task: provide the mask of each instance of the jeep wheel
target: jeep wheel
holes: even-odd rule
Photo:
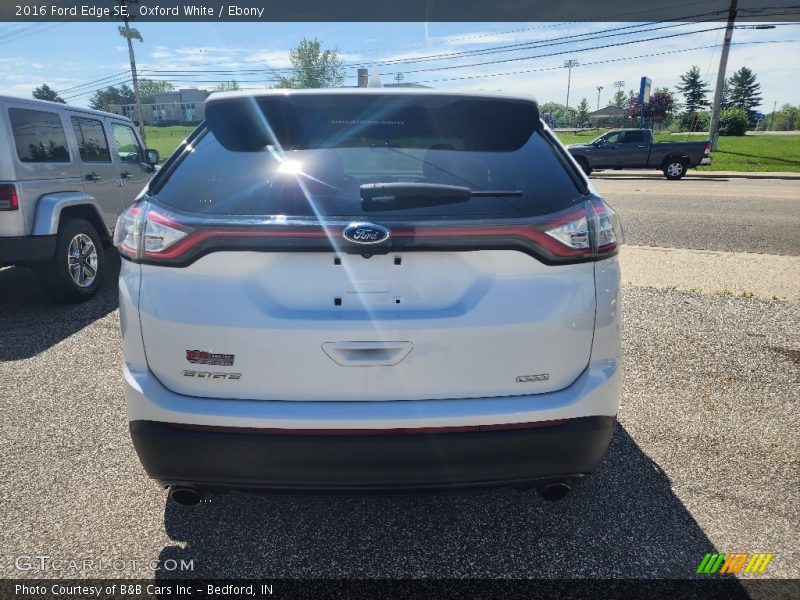
[[[687,166],[685,161],[681,159],[671,159],[665,163],[663,171],[666,178],[672,180],[679,180],[686,174]]]
[[[84,301],[95,295],[105,274],[105,260],[102,242],[95,228],[88,222],[82,219],[71,219],[63,223],[58,235],[54,258],[43,270],[45,284],[49,293],[55,300],[68,303]]]

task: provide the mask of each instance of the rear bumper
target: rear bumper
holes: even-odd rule
[[[703,166],[711,165],[713,161],[712,157],[708,156],[702,158],[699,164]]]
[[[276,491],[370,491],[455,489],[523,485],[537,481],[579,477],[591,472],[599,465],[607,450],[615,423],[614,416],[579,417],[559,426],[519,429],[462,432],[340,435],[249,433],[246,428],[239,432],[180,429],[163,422],[131,421],[130,428],[135,448],[148,475],[163,484],[192,484],[207,489],[258,489]]]
[[[42,236],[4,237],[0,237],[0,264],[22,265],[26,264],[46,262],[52,259],[55,252],[56,235],[44,235]]]

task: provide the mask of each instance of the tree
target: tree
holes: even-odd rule
[[[754,109],[760,105],[762,101],[760,94],[760,84],[756,82],[756,76],[748,67],[742,67],[729,78],[728,83],[730,87],[730,95],[729,99],[731,107],[740,107],[745,109],[748,113],[751,122],[754,121],[755,111]]]
[[[731,106],[731,92],[730,85],[726,79],[723,84],[720,107],[721,109],[730,108]]]
[[[174,86],[171,82],[164,80],[138,79],[139,90],[142,104],[149,104],[154,103],[154,98],[155,94],[167,92],[175,90]]]
[[[588,100],[584,97],[580,102],[577,107],[576,125],[581,126],[585,123],[588,122],[588,118],[590,106]]]
[[[342,67],[343,62],[338,53],[338,49],[327,49],[323,50],[321,42],[316,38],[308,40],[304,37],[295,49],[290,51],[291,75],[279,77],[275,87],[282,88],[320,88],[340,86],[344,82],[345,73]]]
[[[554,102],[547,102],[539,106],[539,112],[543,119],[551,126],[555,126],[566,121],[566,117],[567,113],[565,105]]]
[[[670,116],[675,106],[675,102],[673,94],[666,88],[658,88],[650,96],[649,102],[645,107],[645,123],[651,126],[656,123],[662,123]],[[625,109],[625,116],[629,118],[638,118],[641,112],[641,106],[638,100],[638,96],[631,94],[628,99],[628,103]]]
[[[767,118],[772,130],[781,131],[790,131],[800,128],[800,105],[796,106],[786,103],[773,115],[769,115]]]
[[[742,107],[735,107],[722,110],[720,114],[719,125],[719,135],[743,136],[750,125],[750,117],[748,111]]]
[[[624,91],[620,87],[614,95],[611,104],[612,105],[618,108],[623,109],[626,107],[627,99]]]
[[[45,100],[53,102],[66,103],[58,94],[58,93],[51,88],[45,83],[43,83],[42,86],[35,88],[32,93],[33,98],[41,100]]]
[[[215,91],[236,91],[240,89],[238,82],[234,80],[227,82],[223,82],[219,84],[215,87]]]
[[[96,91],[91,97],[89,101],[90,107],[97,110],[110,111],[112,104],[131,104],[135,103],[134,91],[126,84],[121,84],[119,88],[112,86]]]
[[[681,83],[675,87],[684,95],[685,101],[685,109],[687,113],[694,113],[710,104],[706,96],[709,91],[709,87],[708,83],[702,80],[699,67],[695,65],[686,73],[680,77]]]

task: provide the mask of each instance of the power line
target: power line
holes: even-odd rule
[[[4,38],[0,38],[0,44],[16,42],[31,35],[42,33],[47,30],[51,30],[57,27],[67,24],[67,22],[51,23],[36,23],[31,26],[31,28],[10,33]]]
[[[509,52],[534,48],[545,47],[613,37],[617,37],[686,26],[695,23],[671,23],[666,25],[638,24],[612,28],[598,31],[559,37],[554,40],[538,40],[466,51],[434,54],[420,57],[413,57],[389,60],[351,63],[342,66],[347,67],[380,66],[423,62],[498,53]],[[693,15],[685,18],[709,15],[713,13],[704,13],[700,15]],[[649,27],[645,29],[630,30],[643,27]],[[706,19],[710,21],[714,19]]]
[[[212,83],[218,83],[228,80],[190,78],[194,75],[212,74],[227,75],[240,79],[241,74],[264,74],[266,77],[255,80],[243,80],[242,83],[259,83],[275,80],[270,75],[278,69],[261,68],[261,69],[210,69],[174,70],[141,69],[151,77],[162,77],[176,79],[180,78],[183,82]],[[725,28],[723,26],[668,35],[577,49],[532,56],[518,57],[470,64],[450,65],[403,71],[404,74],[467,68],[554,56],[574,52],[583,52],[689,35]],[[110,75],[91,82],[74,86],[61,91],[69,91],[81,89],[102,81],[106,84],[79,94],[70,95],[70,99],[86,95],[113,83],[126,83],[130,80],[114,82],[115,77],[119,77],[129,72],[123,71],[116,75]],[[609,36],[597,36],[598,33],[617,30],[620,28],[613,28],[609,30],[578,35],[587,39],[577,40],[578,43],[592,40],[586,36],[594,35],[594,39],[601,39]],[[382,75],[393,75],[397,73],[382,73]],[[439,60],[453,60],[453,58],[442,58]],[[442,81],[460,78],[434,80]],[[795,23],[784,23],[780,25],[789,25]],[[542,44],[546,39],[535,43]],[[490,49],[484,48],[478,51],[485,51]],[[641,33],[641,31],[628,33]],[[679,26],[675,24],[670,26]]]
[[[517,75],[538,72],[559,70],[565,68],[563,65],[548,67],[541,67],[521,70],[473,75],[445,78],[421,80],[416,83],[435,83],[451,81],[469,80],[487,78]],[[703,46],[637,55],[637,56],[622,57],[582,63],[582,66],[589,66],[667,55],[719,47],[719,44]],[[732,45],[737,46],[761,44],[784,43],[798,43],[800,40],[773,40],[771,41],[757,41],[733,43]],[[618,90],[623,88],[625,82],[619,81],[622,86],[618,86]]]
[[[111,79],[113,79],[125,74],[129,74],[131,70],[127,69],[117,73],[95,80],[81,84],[79,84],[69,88],[65,88],[56,92],[60,95],[64,93],[69,93],[69,92]]]
[[[722,26],[689,32],[677,33],[667,35],[602,45],[584,48],[565,50],[538,55],[532,55],[523,57],[511,58],[459,65],[453,65],[438,67],[426,68],[411,70],[404,70],[405,74],[478,67],[504,63],[543,58],[567,54],[597,50],[668,39],[712,31],[724,28],[726,26]],[[380,75],[393,75],[393,72],[385,72]]]

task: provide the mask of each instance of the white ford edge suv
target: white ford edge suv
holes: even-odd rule
[[[190,505],[212,490],[373,491],[538,485],[551,499],[566,494],[569,482],[593,471],[607,452],[618,409],[621,381],[619,247],[623,238],[618,217],[595,192],[581,170],[539,118],[537,103],[528,98],[386,89],[215,94],[207,100],[205,122],[187,138],[116,225],[115,243],[124,259],[119,282],[125,383],[132,440],[147,474],[170,488],[173,500]]]

